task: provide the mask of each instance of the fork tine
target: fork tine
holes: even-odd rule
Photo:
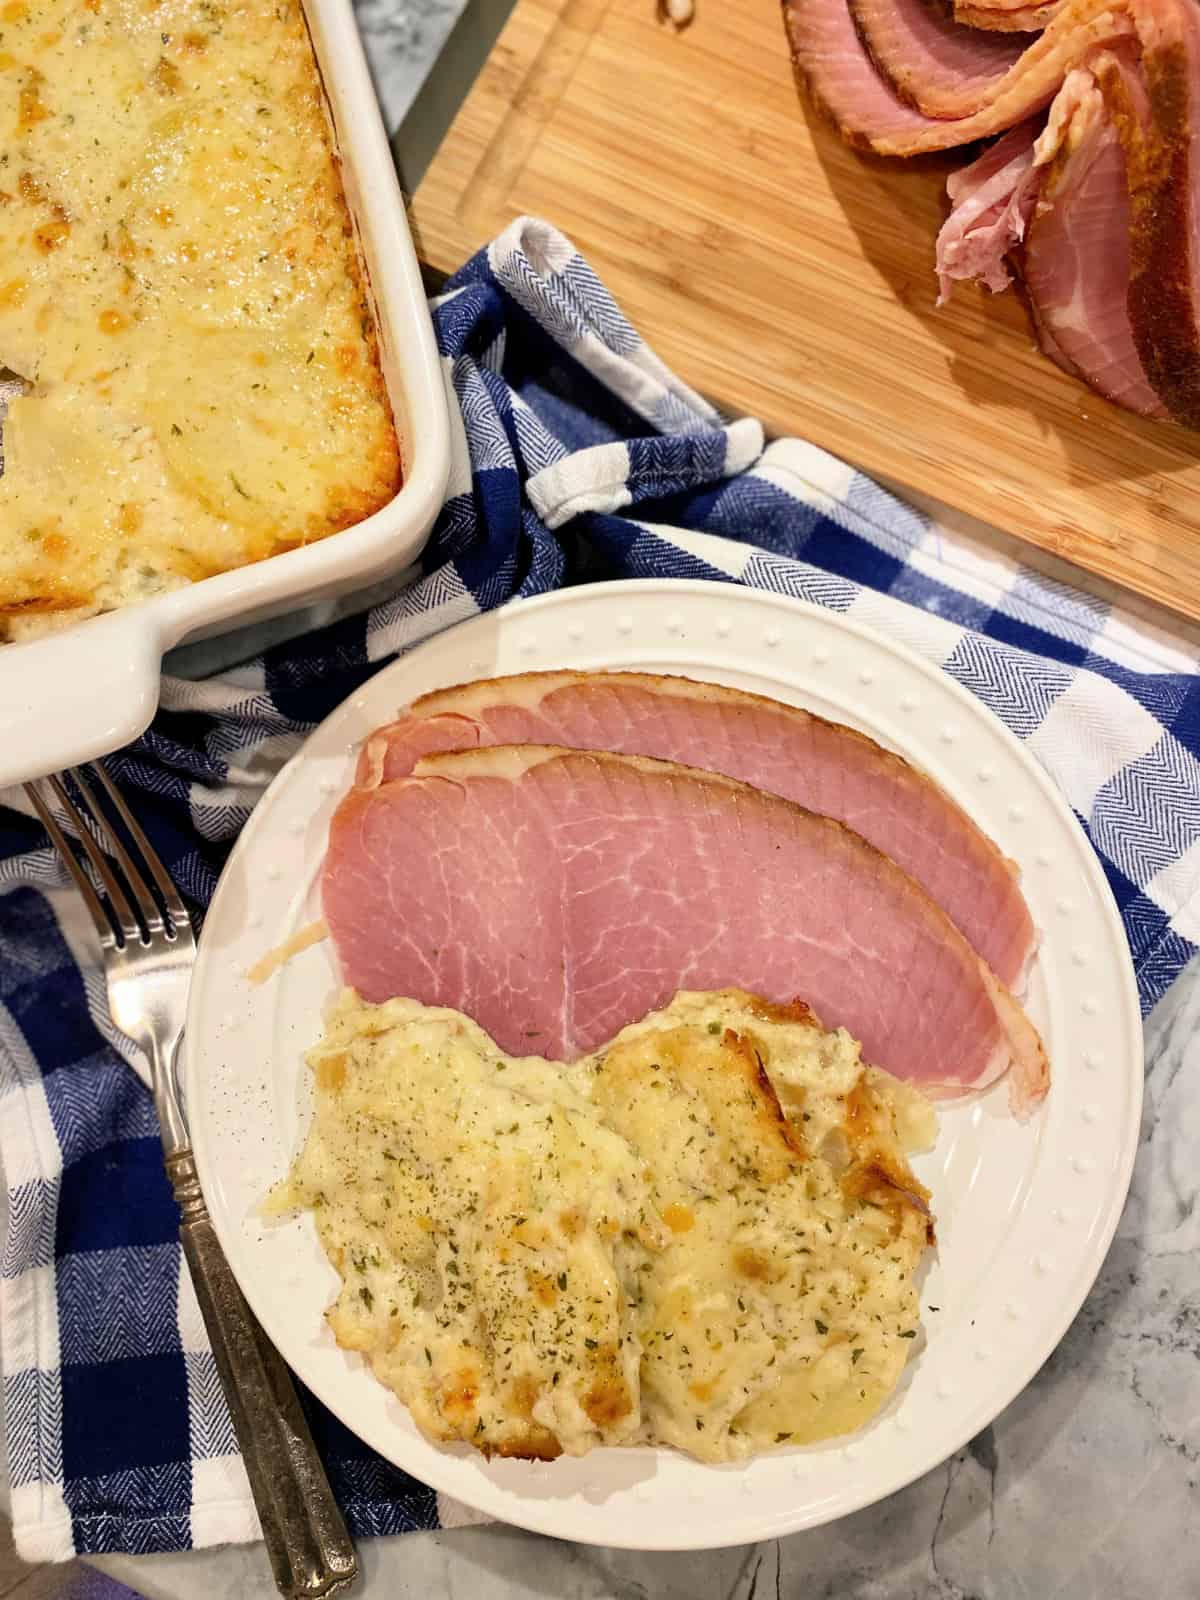
[[[80,892],[95,925],[104,951],[117,947],[117,941],[112,921],[76,855],[34,783],[25,783],[24,788],[63,863],[67,868]]]
[[[93,768],[111,802],[141,853],[165,904],[171,920],[177,930],[184,926],[190,929],[190,919],[174,882],[167,871],[142,828],[130,811],[122,795],[107,773],[102,761],[95,761]]]
[[[97,841],[108,855],[112,857],[123,874],[126,884],[136,901],[142,924],[149,935],[169,933],[161,909],[146,883],[138,863],[122,842],[100,806],[84,768],[71,769],[70,775],[90,809],[90,819],[94,825]]]
[[[61,775],[49,775],[48,781],[73,827],[80,844],[98,875],[111,904],[120,933],[126,941],[134,940],[140,942],[143,936],[141,924],[137,920],[124,889],[112,868],[93,832],[94,821],[89,827],[90,819],[72,798],[63,783],[63,776],[78,777],[74,772]],[[85,802],[90,801],[86,789],[80,786]]]

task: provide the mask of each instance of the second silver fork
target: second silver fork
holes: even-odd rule
[[[277,1585],[285,1596],[318,1599],[348,1586],[359,1572],[356,1555],[304,1418],[288,1368],[251,1314],[216,1238],[199,1182],[177,1085],[176,1067],[196,946],[186,909],[170,876],[101,763],[94,764],[94,783],[82,768],[44,780],[97,878],[99,892],[36,783],[25,790],[82,896],[99,935],[112,1020],[146,1054],[162,1134],[165,1164],[181,1214],[180,1237],[242,1453]],[[123,843],[115,822],[122,824],[134,851]],[[99,805],[97,787],[104,793],[109,811]]]

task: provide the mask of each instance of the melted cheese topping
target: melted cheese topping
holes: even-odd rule
[[[297,0],[156,0],[0,0],[0,359],[32,385],[8,410],[0,491],[0,638],[119,605],[332,533],[362,519],[393,496],[399,483],[399,454],[307,26]]]
[[[316,1079],[316,1110],[306,1145],[268,1208],[312,1207],[320,1239],[344,1283],[327,1318],[340,1345],[360,1352],[431,1438],[468,1441],[486,1453],[551,1458],[605,1444],[666,1442],[708,1461],[737,1459],[784,1442],[809,1442],[860,1427],[893,1391],[919,1331],[914,1274],[932,1232],[925,1192],[908,1169],[903,1150],[932,1139],[933,1111],[917,1093],[864,1064],[846,1032],[825,1033],[805,1007],[773,1008],[740,991],[679,995],[670,1007],[625,1030],[605,1050],[572,1065],[505,1057],[469,1018],[399,999],[374,1007],[345,992],[310,1060]]]

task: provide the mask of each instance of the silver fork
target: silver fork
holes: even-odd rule
[[[146,1053],[162,1136],[166,1168],[181,1212],[181,1240],[241,1449],[277,1586],[285,1596],[317,1600],[349,1585],[358,1574],[357,1557],[310,1434],[287,1367],[250,1312],[219,1246],[200,1187],[176,1081],[176,1061],[183,1033],[195,942],[187,912],[172,880],[101,763],[94,764],[91,779],[83,768],[45,779],[103,890],[99,893],[35,782],[25,790],[81,893],[100,937],[112,1020]],[[138,858],[124,845],[114,823],[114,812],[132,842]],[[110,810],[101,808],[96,789],[102,790]]]

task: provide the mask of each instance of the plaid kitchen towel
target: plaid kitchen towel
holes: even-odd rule
[[[386,661],[465,617],[560,586],[615,577],[701,577],[794,595],[870,623],[925,655],[980,697],[1026,742],[1068,798],[1102,859],[1128,931],[1144,1008],[1164,991],[1200,942],[1200,679],[1196,657],[1108,606],[950,535],[838,460],[794,438],[765,444],[757,422],[726,422],[657,360],[568,241],[545,223],[523,218],[458,273],[434,308],[457,445],[448,493],[417,578],[364,613],[341,617],[204,682],[168,678],[153,728],[111,764],[196,913],[208,902],[227,852],[268,780],[314,725]],[[0,813],[0,1150],[8,1199],[0,1268],[3,1399],[17,1543],[26,1557],[55,1558],[77,1551],[160,1550],[251,1537],[257,1524],[180,1251],[150,1102],[104,1012],[102,982],[74,901],[45,837],[16,794]],[[356,1535],[443,1526],[463,1513],[375,1457],[313,1403],[314,1428]]]

